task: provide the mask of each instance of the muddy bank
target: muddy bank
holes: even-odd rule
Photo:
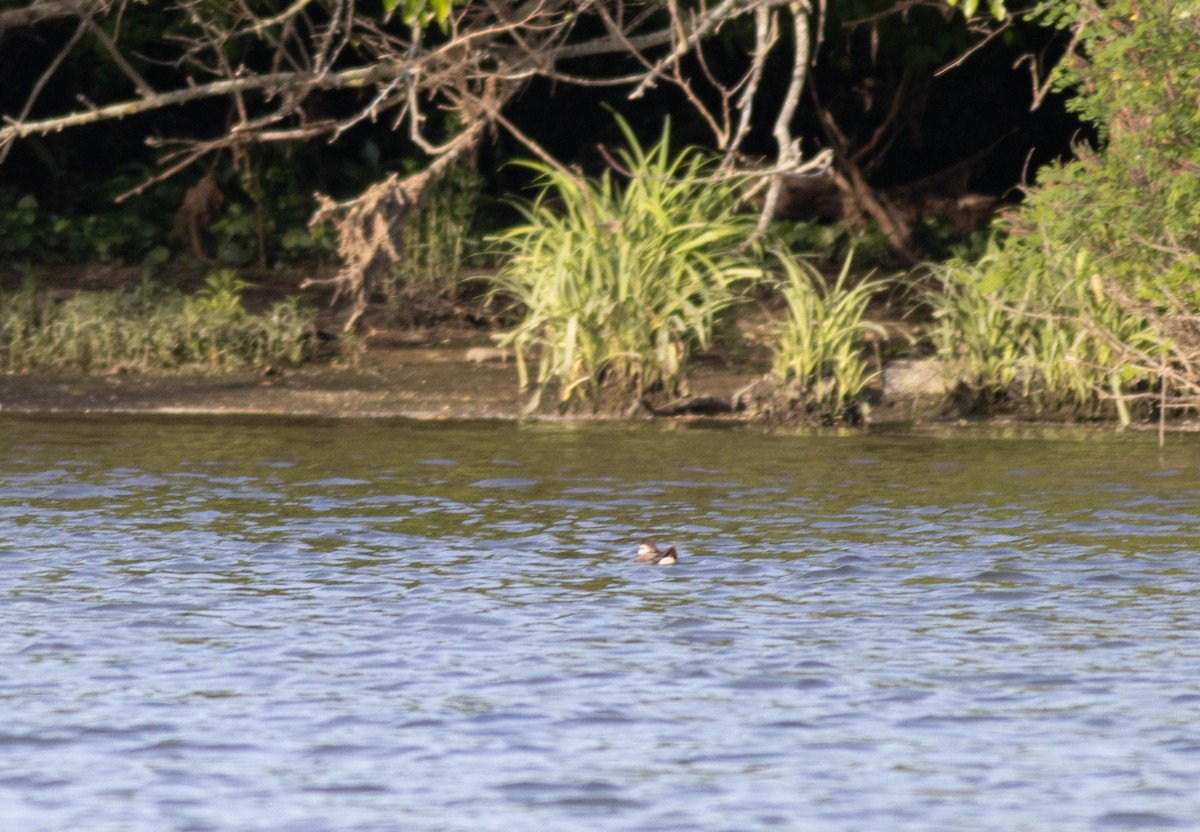
[[[100,375],[0,375],[0,413],[43,413],[247,414],[293,416],[385,418],[513,418],[523,405],[513,364],[477,363],[465,359],[466,349],[411,349],[373,352],[354,367],[319,365],[288,369],[268,374],[245,372],[217,376],[186,373],[139,373]]]
[[[332,418],[508,419],[520,417],[529,397],[519,390],[516,366],[477,340],[435,346],[394,344],[373,345],[354,365],[317,364],[266,373],[260,371],[215,375],[197,373],[29,374],[0,375],[0,413],[118,414],[223,414],[305,416]],[[700,366],[690,377],[695,396],[728,397],[761,373],[756,367]]]
[[[45,414],[242,415],[321,418],[522,419],[529,396],[519,390],[515,362],[503,359],[480,336],[439,344],[405,344],[403,338],[374,344],[354,365],[316,364],[265,373],[260,371],[217,375],[198,373],[0,374],[0,414]],[[868,425],[891,428],[937,428],[971,425],[1029,427],[1034,423],[1012,416],[966,421],[947,414],[942,396],[929,387],[928,367],[907,367],[901,376],[894,369],[914,362],[897,361],[882,376],[891,390],[875,390],[863,415]],[[730,363],[719,359],[701,360],[688,375],[692,400],[726,402],[762,377],[766,369],[757,362]],[[702,407],[670,413],[671,418],[697,417],[733,421],[750,421],[745,415]],[[1169,423],[1169,431],[1196,431],[1200,426],[1192,419]],[[1091,423],[1091,428],[1110,432],[1117,425]],[[1158,429],[1157,424],[1138,424],[1133,430]]]

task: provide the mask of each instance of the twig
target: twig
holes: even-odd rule
[[[114,62],[133,83],[138,92],[144,97],[154,95],[154,90],[123,56],[104,30],[96,24],[90,15],[84,18],[83,22],[91,31],[104,47]]]
[[[764,6],[755,7],[755,47],[751,55],[751,66],[746,78],[741,96],[736,106],[739,114],[737,123],[733,136],[725,150],[721,166],[726,167],[731,165],[743,142],[749,133],[754,97],[760,85],[767,57],[778,38],[774,15]]]
[[[1012,17],[1006,19],[1002,24],[987,32],[985,36],[956,58],[938,69],[933,73],[933,77],[939,77],[966,62],[970,57],[1012,26]]]

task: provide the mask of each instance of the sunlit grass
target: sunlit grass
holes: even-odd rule
[[[739,195],[734,184],[704,181],[711,165],[697,150],[670,154],[668,129],[653,147],[643,150],[626,124],[619,122],[629,145],[617,153],[629,177],[620,184],[609,171],[597,179],[582,178],[536,162],[525,163],[540,175],[542,188],[534,202],[521,208],[525,221],[497,239],[511,257],[497,279],[498,292],[511,299],[524,314],[520,323],[500,340],[515,349],[522,384],[537,389],[530,407],[536,407],[545,392],[552,389],[560,407],[599,405],[602,396],[610,406],[625,407],[652,390],[671,395],[683,392],[685,366],[693,351],[711,344],[719,317],[739,300],[739,284],[759,278],[763,271],[739,249],[754,233],[754,219],[737,213]],[[537,370],[531,378],[529,364],[535,362]]]
[[[1098,415],[1105,404],[1111,402],[1123,424],[1130,420],[1126,402],[1132,393],[1154,386],[1153,372],[1128,360],[1132,354],[1159,354],[1165,346],[1143,317],[1132,313],[1104,291],[1100,269],[1084,253],[1067,253],[1050,260],[1038,258],[1015,264],[994,247],[976,263],[953,262],[934,268],[935,281],[925,294],[934,316],[933,341],[945,369],[947,385],[969,409],[984,409],[1003,401],[1024,403],[1038,413],[1069,412],[1085,417]]]
[[[786,304],[786,317],[776,326],[772,368],[774,376],[791,387],[801,412],[830,421],[842,421],[878,370],[872,368],[866,353],[867,333],[886,334],[879,325],[864,318],[873,294],[883,285],[880,281],[862,280],[851,286],[848,280],[852,258],[847,258],[836,280],[830,285],[808,264],[789,254],[780,253],[778,259],[783,268],[781,292]]]

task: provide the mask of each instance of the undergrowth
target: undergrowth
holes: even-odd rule
[[[261,315],[245,310],[241,295],[250,286],[229,269],[210,274],[202,288],[191,294],[165,289],[145,280],[132,289],[75,292],[64,296],[40,289],[30,280],[16,291],[0,292],[0,369],[5,371],[40,370],[75,370],[90,371],[167,369],[191,367],[222,371],[247,367],[299,363],[314,356],[316,338],[313,312],[303,307],[297,297],[278,302]]]

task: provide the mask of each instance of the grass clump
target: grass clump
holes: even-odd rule
[[[1166,344],[1147,318],[1132,311],[1121,298],[1108,292],[1087,252],[1068,250],[1057,256],[1040,251],[1028,258],[1016,258],[1017,250],[993,246],[977,263],[953,261],[934,270],[939,284],[925,295],[934,317],[933,340],[944,369],[948,387],[961,410],[975,414],[1007,406],[1025,407],[1038,416],[1063,415],[1093,419],[1113,410],[1123,423],[1130,422],[1129,402],[1140,397],[1154,386],[1154,370],[1127,360],[1132,351],[1146,356],[1161,355]]]
[[[517,326],[500,338],[501,344],[514,346],[522,385],[537,388],[530,407],[535,409],[551,389],[560,409],[590,405],[593,409],[625,409],[651,392],[673,397],[685,391],[684,369],[690,355],[711,343],[721,315],[739,300],[738,284],[761,277],[761,270],[740,248],[754,234],[754,219],[736,213],[740,196],[734,183],[709,180],[710,162],[698,151],[689,149],[671,156],[668,124],[657,144],[643,150],[625,122],[618,120],[628,145],[617,153],[629,177],[619,185],[610,171],[593,180],[534,162],[523,163],[541,175],[541,191],[532,204],[520,207],[526,221],[497,238],[510,257],[497,279],[497,292],[511,299],[524,314]],[[528,364],[537,361],[536,375],[531,378]]]
[[[135,288],[98,292],[79,291],[62,298],[38,289],[31,281],[15,292],[0,292],[0,370],[53,370],[168,369],[192,366],[219,371],[245,367],[298,363],[312,356],[315,348],[314,313],[301,307],[297,298],[278,302],[263,314],[248,313],[242,302],[242,293],[250,286],[229,269],[210,274],[202,288],[191,295],[166,290],[144,282]]]
[[[788,404],[806,417],[824,422],[852,421],[856,413],[856,401],[875,374],[866,354],[866,337],[870,332],[885,337],[883,327],[864,318],[873,294],[883,285],[880,281],[863,280],[852,286],[847,283],[853,257],[847,257],[836,280],[831,286],[810,266],[792,255],[782,253],[777,256],[784,270],[780,290],[786,305],[786,316],[776,325],[771,374],[787,389]]]

